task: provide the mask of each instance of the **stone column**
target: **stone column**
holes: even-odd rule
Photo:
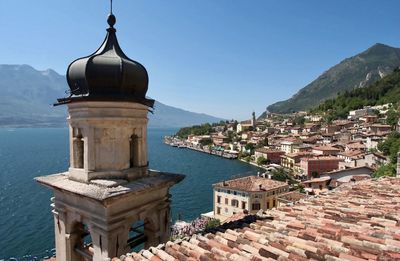
[[[90,171],[94,171],[96,168],[96,157],[95,152],[96,154],[95,147],[95,127],[91,126],[85,128],[84,133],[86,137],[85,138],[85,145],[84,152],[85,150],[84,160],[85,164],[84,164],[86,172]]]
[[[70,155],[70,167],[71,167],[75,166],[74,159],[74,154],[73,141],[74,135],[73,131],[74,132],[73,128],[71,124],[69,124],[69,147],[70,151],[69,149]]]
[[[55,232],[55,237],[56,251],[57,261],[84,261],[83,257],[78,254],[75,250],[76,246],[82,245],[81,232],[74,222],[68,217],[67,212],[59,209],[59,210],[54,209],[53,212],[54,216]]]
[[[159,211],[159,217],[160,229],[159,227],[160,239],[161,243],[167,242],[170,238],[170,209],[169,204],[167,207]]]
[[[147,166],[148,164],[147,144],[147,125],[144,125],[142,128],[142,152],[141,150],[142,156],[142,166]]]

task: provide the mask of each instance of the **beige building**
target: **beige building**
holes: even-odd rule
[[[298,141],[293,141],[285,140],[280,143],[280,147],[281,151],[285,152],[287,154],[292,153],[294,152],[294,148],[300,144]]]
[[[221,182],[213,185],[214,195],[214,217],[223,221],[231,216],[245,211],[252,214],[256,213],[261,209],[265,210],[277,207],[277,200],[278,196],[289,191],[289,186],[287,183],[273,180],[261,177],[251,176],[240,178]]]

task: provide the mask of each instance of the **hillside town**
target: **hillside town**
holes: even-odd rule
[[[206,134],[192,128],[179,131],[177,136],[165,137],[165,143],[181,149],[186,148],[227,158],[227,155],[235,155],[237,159],[261,167],[266,172],[223,181],[213,184],[213,211],[189,223],[178,221],[172,228],[172,239],[165,244],[128,254],[117,260],[254,260],[400,260],[398,229],[400,159],[398,155],[399,121],[392,125],[388,111],[393,109],[391,103],[383,106],[369,107],[349,112],[348,119],[325,122],[323,116],[300,113],[289,115],[268,114],[265,118],[256,119],[254,111],[250,120],[240,122],[232,121],[203,126],[203,130],[210,126],[211,132]],[[193,131],[200,134],[188,134],[186,138],[182,136]],[[395,167],[387,172],[388,166]]]
[[[166,143],[181,148],[187,148],[229,158],[236,158],[264,169],[268,175],[278,172],[285,173],[287,177],[298,183],[300,189],[308,194],[315,195],[334,188],[344,183],[370,178],[383,166],[390,163],[390,155],[379,149],[379,144],[383,143],[388,137],[399,130],[399,122],[393,126],[388,124],[387,113],[394,110],[392,103],[378,106],[371,106],[349,112],[347,119],[341,119],[325,122],[323,115],[312,115],[306,112],[301,112],[285,115],[267,113],[266,117],[257,119],[254,111],[250,120],[238,122],[234,120],[211,125],[209,133],[198,135],[193,134],[179,135],[164,138]]]

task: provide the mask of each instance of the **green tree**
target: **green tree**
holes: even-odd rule
[[[193,125],[195,126],[181,128],[176,134],[178,137],[186,139],[189,135],[209,135],[212,131],[212,125],[208,123],[200,125]]]
[[[389,176],[395,176],[396,174],[396,164],[390,163],[389,164],[383,165],[379,167],[377,171],[373,174],[373,177],[378,178],[378,177]]]
[[[385,156],[389,156],[390,158],[391,163],[395,164],[397,161],[397,153],[399,152],[400,148],[400,133],[396,132],[392,132],[387,138],[386,140],[378,144],[378,148]]]
[[[319,178],[319,176],[320,176],[318,172],[314,171],[311,173],[311,176],[314,178]]]
[[[299,183],[292,177],[291,173],[290,173],[283,168],[279,168],[271,172],[272,176],[272,179],[284,182],[288,181],[290,185],[297,184]]]
[[[215,228],[219,226],[221,225],[219,224],[221,224],[219,219],[211,218],[213,219],[210,219],[207,223],[205,227],[205,230],[207,230]]]
[[[210,145],[214,144],[213,143],[213,142],[211,138],[206,138],[208,139],[203,139],[198,142],[203,146]]]
[[[296,126],[304,126],[305,121],[305,117],[303,116],[297,116],[296,118],[295,116],[294,123]]]
[[[399,118],[399,112],[394,110],[395,109],[390,109],[387,113],[387,118],[386,120],[387,124],[391,125],[392,127],[397,125]]]
[[[255,153],[254,152],[255,147],[253,143],[248,143],[245,145],[245,149],[250,152],[251,155]]]
[[[260,166],[263,165],[268,164],[268,160],[262,156],[260,157],[258,157],[256,163],[258,163],[256,164]]]
[[[378,144],[378,148],[384,155],[389,157],[390,161],[388,164],[380,166],[380,167],[374,174],[375,177],[388,176],[395,176],[396,174],[396,170],[398,153],[400,149],[400,133],[396,132],[392,132],[386,139],[386,140]]]

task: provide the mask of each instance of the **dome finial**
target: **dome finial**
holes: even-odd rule
[[[109,24],[110,28],[114,28],[112,27],[114,26],[116,22],[116,18],[113,13],[113,0],[110,0],[110,13],[108,17],[107,22]]]

